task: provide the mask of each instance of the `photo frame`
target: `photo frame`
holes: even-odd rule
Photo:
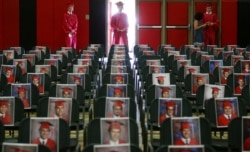
[[[91,53],[88,54],[86,53],[82,53],[80,58],[83,59],[87,59],[94,60],[94,54],[93,53],[89,54]]]
[[[232,66],[236,66],[237,62],[242,60],[245,58],[241,55],[232,55],[231,58],[231,64]]]
[[[15,51],[17,54],[17,55],[21,55],[22,53],[22,48],[20,47],[10,47],[10,49]]]
[[[196,93],[198,89],[198,87],[205,84],[209,84],[209,74],[207,73],[202,74],[204,73],[195,73],[191,75],[191,93],[192,95],[196,95]]]
[[[165,86],[166,85],[170,85],[170,74],[168,73],[152,73],[152,84],[155,85],[161,85]]]
[[[70,126],[71,122],[72,108],[72,98],[63,98],[53,97],[49,97],[48,108],[48,112],[47,116],[51,118],[59,118],[63,119],[67,122],[68,122]]]
[[[38,144],[22,143],[12,143],[4,142],[2,145],[2,151],[0,152],[14,152],[18,151],[23,152],[21,151],[28,152],[39,152]]]
[[[124,59],[118,59],[120,60],[116,59],[111,59],[111,65],[112,65],[116,66],[114,65],[119,66],[126,66],[126,60]]]
[[[130,131],[129,118],[119,118],[115,119],[111,118],[100,118],[101,134],[101,144],[109,145],[113,145],[126,144],[130,143]],[[119,131],[119,134],[115,137],[110,133],[114,131]]]
[[[154,98],[175,98],[176,96],[176,85],[166,85],[162,86],[160,85],[156,85],[155,88],[155,93],[156,97]]]
[[[127,84],[107,84],[107,97],[127,97],[127,90],[128,92],[127,88]]]
[[[187,60],[187,55],[174,55],[174,60]]]
[[[203,107],[205,110],[205,106],[207,102],[209,102],[210,99],[221,98],[223,98],[225,93],[225,86],[223,85],[219,85],[205,84],[204,93]]]
[[[31,104],[32,106],[31,99],[31,85],[30,83],[26,83],[18,84],[12,83],[11,86],[11,96],[19,98],[22,102],[24,106],[24,109],[31,109]]]
[[[241,65],[241,73],[250,73],[250,60],[242,60],[240,61]]]
[[[109,145],[94,145],[94,152],[131,152],[130,149],[130,145],[128,144],[124,144],[120,145],[113,145],[115,146]]]
[[[222,52],[223,60],[224,61],[226,62],[228,59],[229,57],[230,59],[233,54],[234,56],[234,52],[232,51],[224,51]]]
[[[205,150],[204,145],[187,146],[181,146],[173,145],[169,145],[168,148],[168,152],[205,152]]]
[[[234,51],[238,46],[235,44],[230,44],[232,45],[227,45],[226,47],[227,51]]]
[[[43,73],[49,75],[51,78],[51,66],[49,65],[35,65],[35,73]]]
[[[116,54],[114,53],[112,57],[114,59],[124,59],[122,60],[126,59],[126,55],[122,54]]]
[[[116,118],[129,117],[129,107],[130,99],[128,98],[119,98],[119,99],[111,97],[107,97],[106,100],[105,113],[105,117],[110,118]]]
[[[200,122],[199,117],[175,117],[171,118],[171,123],[172,141],[172,145],[200,145],[201,143],[200,124]]]
[[[30,62],[31,66],[34,66],[35,64],[35,54],[24,54],[23,53],[22,58],[25,59]]]
[[[1,68],[1,73],[4,74],[7,79],[8,84],[15,83],[16,68],[16,66],[14,65],[2,65]]]
[[[57,71],[57,76],[59,73],[59,66],[58,59],[44,59],[44,65],[48,65],[56,67]]]
[[[236,55],[244,55],[245,52],[246,54],[246,48],[235,48],[235,51],[234,51]]]
[[[86,78],[84,73],[68,73],[67,76],[67,84],[74,84],[79,85],[83,87],[85,90],[85,80],[86,82],[85,78]]]
[[[161,65],[155,65],[153,66],[149,66],[149,74],[152,73],[165,73],[165,66]]]
[[[242,131],[241,135],[242,139],[242,152],[248,152],[250,149],[250,117],[248,116],[242,116],[242,123],[241,121],[242,125]]]
[[[89,72],[90,70],[88,65],[75,65],[74,63],[73,68],[73,73],[80,73],[85,74],[89,74]]]
[[[213,49],[213,53],[214,57],[218,58],[221,53],[222,55],[222,53],[224,50],[223,46],[222,48],[218,47],[217,47]]]
[[[217,45],[206,45],[208,51],[209,53],[212,49],[217,48]]]
[[[159,120],[158,118],[158,126],[160,126],[165,119],[169,118],[178,117],[182,117],[182,99],[180,98],[159,98],[158,101],[159,99],[158,112],[159,110],[158,116]]]
[[[25,59],[13,59],[13,65],[19,66],[21,70],[21,74],[23,75],[27,73],[27,60]]]
[[[238,98],[236,97],[228,97],[226,98],[216,98],[215,100],[216,118],[216,126],[219,128],[227,127],[231,120],[239,116]]]
[[[111,84],[128,84],[128,73],[118,73],[120,74],[116,73],[111,73],[110,76],[110,80]]]
[[[53,152],[58,152],[59,150],[59,119],[57,118],[48,118],[40,117],[36,117],[34,118],[30,118],[30,128],[33,128],[31,129],[30,130],[30,139],[29,143],[36,144],[42,144],[46,146]],[[42,132],[49,132],[45,135],[43,135]],[[43,140],[39,139],[41,138],[45,140]]]
[[[7,97],[7,96],[5,97],[1,96],[0,99],[0,120],[4,125],[5,126],[14,126],[15,120],[15,98],[13,97],[9,97],[11,96]]]
[[[210,74],[214,74],[213,73],[216,67],[217,68],[221,66],[223,66],[223,60],[209,60],[209,70]]]
[[[234,67],[232,66],[221,66],[218,68],[219,74],[219,84],[224,85],[228,84],[227,83],[228,76],[233,73],[234,73]]]
[[[184,79],[188,74],[199,73],[200,73],[200,66],[184,66]]]
[[[56,97],[68,98],[72,98],[77,99],[77,85],[75,84],[56,84]]]
[[[168,57],[172,55],[174,56],[175,55],[180,55],[180,51],[168,51]]]
[[[146,60],[146,65],[149,66],[160,66],[161,64],[161,60],[159,59],[156,59],[152,60]]]
[[[28,73],[27,76],[27,82],[35,85],[36,86],[37,86],[39,93],[40,94],[44,94],[45,92],[45,88],[44,90],[45,86],[45,74],[43,73]]]
[[[241,95],[242,89],[247,85],[248,85],[250,81],[249,82],[250,78],[250,73],[233,73],[233,94],[237,96],[237,95]]]

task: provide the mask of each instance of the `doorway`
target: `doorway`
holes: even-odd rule
[[[135,27],[136,23],[135,12],[135,0],[123,0],[124,6],[123,12],[127,14],[128,18],[129,25],[128,32],[128,43],[130,52],[132,50],[135,44],[135,40],[136,36],[135,32],[136,28]],[[113,37],[111,28],[110,23],[112,14],[113,16],[116,12],[117,14],[117,7],[115,3],[122,0],[107,0],[107,6],[108,10],[106,15],[107,17],[107,21],[106,25],[107,29],[106,38],[106,45],[108,49],[107,51],[109,51],[110,46],[111,48]],[[107,54],[110,52],[106,52]]]

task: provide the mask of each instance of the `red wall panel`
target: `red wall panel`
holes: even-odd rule
[[[47,46],[51,48],[52,52],[56,50],[60,47],[65,46],[64,35],[62,28],[63,15],[67,10],[67,3],[71,1],[69,0],[65,1],[57,0],[52,1],[50,0],[43,0],[41,1],[37,0],[37,45],[43,45]],[[77,39],[78,37],[77,44],[77,49],[81,49],[85,47],[89,44],[89,20],[86,20],[85,17],[89,12],[89,0],[79,1],[74,0],[76,1],[72,1],[75,3],[75,8],[74,12],[77,14],[79,22],[78,32]]]
[[[161,30],[159,29],[141,29],[139,32],[139,44],[149,44],[156,52],[158,47],[161,43],[161,38],[160,40],[161,36],[160,37],[161,33]]]
[[[4,49],[3,48],[3,34],[2,35],[1,33],[3,33],[3,5],[3,1],[0,1],[0,11],[1,11],[0,15],[0,50]]]
[[[179,25],[177,26],[186,25],[184,26],[188,25],[188,3],[186,2],[168,2],[166,7],[167,7],[168,12],[166,14],[167,19],[166,19],[167,21],[167,25],[172,25],[174,26]]]
[[[19,38],[19,0],[2,0],[2,10],[0,10],[2,15],[2,48],[5,49],[11,46],[19,46],[20,43]]]
[[[182,45],[187,44],[188,44],[188,30],[186,29],[168,29],[167,32],[167,39],[168,37],[166,44],[171,44],[177,48],[179,49]]]
[[[140,2],[139,5],[139,25],[156,25],[154,26],[158,25],[161,25],[161,3],[159,2]]]
[[[237,28],[238,20],[238,9],[237,11],[238,5],[238,0],[222,0],[222,7],[221,14],[222,18],[221,23],[221,33],[222,31],[221,40],[221,45],[224,46],[230,44],[237,44],[237,32],[238,26]]]

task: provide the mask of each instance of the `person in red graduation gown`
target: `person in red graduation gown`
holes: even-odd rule
[[[11,122],[11,117],[9,113],[8,112],[8,101],[4,100],[0,100],[0,122],[1,120],[3,124],[10,124]]]
[[[65,33],[65,37],[66,47],[71,47],[76,49],[77,41],[77,35],[78,23],[78,19],[77,15],[73,13],[74,9],[74,4],[72,3],[68,3],[67,7],[67,11],[64,15],[63,24],[63,29]]]
[[[108,129],[110,137],[110,139],[104,142],[104,144],[115,145],[123,144],[127,142],[125,141],[120,139],[121,133],[121,123],[117,121],[113,121],[112,123],[111,121]]]
[[[128,19],[126,14],[122,12],[124,3],[120,1],[116,3],[118,9],[118,13],[114,14],[111,18],[111,27],[113,31],[113,44],[123,44],[128,46],[128,41],[127,32],[129,24],[128,23]],[[121,39],[123,43],[119,43],[121,42]]]
[[[232,106],[231,102],[226,100],[226,101],[223,102],[223,112],[224,110],[223,114],[219,115],[218,118],[218,126],[228,126],[228,125],[232,119],[236,118],[237,116],[236,114],[232,112]]]
[[[181,122],[181,131],[182,137],[174,141],[174,145],[199,145],[199,141],[197,139],[193,138],[191,138],[191,127],[189,123],[190,122]]]

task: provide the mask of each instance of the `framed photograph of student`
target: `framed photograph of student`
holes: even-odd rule
[[[42,51],[45,55],[46,53],[46,46],[35,46],[35,50],[37,50]]]
[[[208,61],[209,63],[209,60],[214,60],[214,56],[212,55],[202,55],[201,58],[201,66],[206,62]]]
[[[160,126],[163,121],[168,118],[179,117],[183,116],[182,115],[182,99],[180,98],[159,98],[159,104],[158,108],[159,106],[158,112],[159,110],[158,116],[159,120],[158,118],[158,126]]]
[[[193,46],[195,47],[190,47],[189,50],[189,57],[191,57],[191,56],[195,51],[195,53],[202,50],[200,49],[202,48],[198,47]]]
[[[44,59],[44,65],[48,65],[53,66],[57,68],[57,75],[59,72],[58,73],[59,69],[59,66],[58,59]]]
[[[161,60],[160,59],[157,59],[153,60],[146,60],[146,65],[151,66],[160,66],[161,64]]]
[[[128,73],[111,73],[110,76],[110,80],[111,84],[128,84]]]
[[[192,45],[187,44],[185,45],[184,46],[185,50],[184,48],[184,54],[187,54],[187,50],[191,48],[195,47],[195,46],[191,44]]]
[[[196,58],[200,57],[200,61],[201,60],[201,56],[204,55],[208,55],[208,52],[201,51],[197,51],[196,54]]]
[[[185,55],[174,55],[174,60],[187,60],[187,56]]]
[[[165,86],[166,85],[170,85],[170,74],[168,73],[152,73],[152,81],[153,85],[161,85]]]
[[[165,73],[165,66],[161,65],[153,65],[155,66],[152,65],[150,66],[149,67],[149,73]]]
[[[4,142],[2,145],[2,151],[0,152],[39,152],[38,144],[22,143],[12,143]]]
[[[89,74],[89,66],[87,65],[73,65],[73,73],[80,73],[85,74]]]
[[[224,50],[223,46],[222,48],[218,47],[217,47],[213,49],[213,54],[215,58],[218,58],[221,53],[222,56],[222,53]]]
[[[213,74],[215,69],[219,67],[219,66],[223,66],[223,60],[209,60],[209,70],[210,74]]]
[[[198,89],[198,87],[205,84],[209,84],[209,74],[207,73],[202,74],[204,73],[195,73],[191,75],[191,93],[192,95],[196,95],[196,93]]]
[[[237,55],[244,55],[246,52],[246,48],[235,48],[234,54],[235,53]]]
[[[127,84],[107,84],[107,97],[120,97],[118,98],[123,97],[127,97]]]
[[[62,56],[65,55],[68,59],[69,54],[68,56],[68,51],[64,50],[58,50],[57,49],[56,54],[61,54]]]
[[[40,62],[41,58],[42,60],[42,54],[40,50],[31,50],[30,49],[29,54],[35,54]]]
[[[84,89],[85,87],[85,74],[83,73],[68,73],[67,76],[67,84],[74,84],[82,86]]]
[[[234,56],[234,52],[232,51],[224,51],[222,52],[223,60],[224,61],[226,62],[228,59],[229,57],[230,59],[233,54]]]
[[[241,132],[242,138],[242,152],[249,152],[250,150],[250,117],[248,116],[242,116],[242,134]]]
[[[106,99],[105,116],[105,117],[110,118],[116,118],[129,117],[129,102],[130,102],[129,98],[119,98],[119,99],[111,97],[107,97]]]
[[[185,66],[184,69],[184,78],[189,74],[200,73],[200,66]]]
[[[239,116],[238,99],[237,97],[229,97],[227,98],[216,98],[215,100],[216,118],[216,124],[218,128],[228,127],[228,125],[232,119],[233,119]]]
[[[155,88],[155,92],[156,98],[175,98],[176,96],[176,85],[166,85],[162,86],[160,85],[156,85]]]
[[[90,54],[85,53],[80,55],[82,56],[79,58],[83,59],[87,60],[86,59],[90,60],[94,60],[94,54],[92,52],[91,54],[89,53]]]
[[[77,59],[77,64],[80,65],[86,65],[91,66],[92,64],[92,60],[90,59]]]
[[[172,139],[172,145],[181,145],[185,146],[190,145],[199,145],[201,144],[200,133],[200,124],[199,117],[175,117],[171,118]]]
[[[34,66],[35,64],[35,54],[24,54],[23,53],[22,58],[25,59],[29,62],[30,62],[31,66]]]
[[[5,126],[14,126],[15,112],[15,98],[13,97],[5,97],[1,96],[0,99],[0,120],[4,125]]]
[[[35,73],[43,73],[48,75],[51,76],[51,66],[49,65],[35,65]]]
[[[231,64],[232,66],[236,66],[236,65],[239,61],[244,60],[244,56],[240,55],[232,55],[231,58]]]
[[[57,84],[56,87],[56,97],[68,98],[72,98],[77,99],[77,85],[75,84]]]
[[[111,73],[127,73],[127,66],[121,66],[111,65]]]
[[[30,128],[33,128],[31,129],[30,130],[30,140],[29,142],[33,144],[42,144],[48,147],[51,151],[51,152],[55,152],[59,151],[59,133],[58,131],[60,126],[59,125],[59,119],[57,118],[51,118],[38,117],[34,118],[30,118]]]
[[[168,57],[172,55],[180,55],[180,51],[168,51]]]
[[[113,145],[126,144],[130,142],[130,136],[129,119],[127,118],[116,118],[118,119],[110,118],[102,118],[100,119],[101,133],[101,144],[109,145]]]
[[[115,59],[122,59],[122,60],[126,59],[126,55],[122,54],[116,54],[114,53],[112,58]]]
[[[57,118],[61,118],[63,119],[70,124],[71,122],[72,105],[72,98],[61,98],[53,97],[49,97],[48,109],[48,113],[47,115],[48,117]]]
[[[56,59],[62,62],[63,62],[63,56],[60,54],[50,54],[50,59]]]
[[[7,61],[7,62],[14,59],[14,50],[3,50],[3,54]]]
[[[205,84],[204,93],[203,107],[205,110],[205,106],[207,102],[209,102],[210,99],[221,98],[225,97],[224,96],[225,90],[225,86],[223,85],[219,85]]]
[[[94,151],[92,152],[128,152],[132,151],[130,149],[130,145],[128,144],[122,144],[120,145],[94,145]]]
[[[177,60],[177,70],[178,72],[180,68],[183,67],[187,66],[191,66],[191,60]]]
[[[240,64],[241,62],[241,73],[250,73],[250,60],[241,60]]]
[[[171,145],[169,146],[168,147],[168,152],[205,152],[204,145],[193,145],[183,146]]]
[[[14,83],[15,83],[16,68],[16,66],[14,65],[2,65],[1,68],[1,73],[5,75],[7,79],[7,81],[9,84]]]
[[[234,95],[241,95],[242,90],[245,86],[249,84],[250,77],[250,73],[233,73],[233,75],[234,79],[233,77],[234,83],[233,81],[234,87],[233,85],[234,92],[233,90]]]
[[[25,59],[13,59],[13,65],[19,66],[21,70],[21,73],[22,75],[27,73],[27,60]]]
[[[28,73],[27,76],[27,82],[30,83],[35,84],[33,85],[37,86],[39,93],[40,94],[44,94],[45,78],[45,74],[43,73]]]
[[[235,51],[235,50],[237,47],[237,45],[233,44],[231,45],[227,45],[226,48],[227,51]]]
[[[22,48],[20,47],[10,47],[10,50],[14,50],[17,54],[17,55],[21,55],[22,53]]]
[[[228,76],[233,73],[234,73],[234,67],[232,66],[220,66],[219,68],[218,66],[219,76],[219,84],[224,85],[228,84],[227,83]]]
[[[25,109],[30,109],[31,107],[31,85],[30,83],[14,84],[15,83],[11,84],[11,96],[19,98],[22,102],[24,106]]]

